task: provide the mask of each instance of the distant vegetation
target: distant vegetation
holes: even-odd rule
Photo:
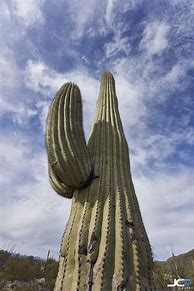
[[[167,284],[173,283],[173,279],[180,278],[192,279],[193,282],[194,283],[194,253],[194,249],[186,253],[177,256],[173,256],[168,259],[168,260],[163,262],[159,261],[154,262],[155,266],[155,281],[157,288],[157,290],[169,290],[169,288],[166,289]],[[185,290],[182,287],[181,290]],[[192,287],[194,287],[194,284],[193,284]]]
[[[58,269],[58,263],[54,258],[49,258],[46,260],[41,259],[31,256],[21,256],[21,255],[2,250],[0,250],[0,284],[1,282],[0,290],[28,291],[47,290],[53,290]],[[182,277],[183,278],[190,278],[194,281],[194,250],[189,252],[178,256],[173,256],[163,263],[158,261],[154,262],[155,268],[154,273],[157,290],[170,290],[166,288],[167,284],[172,283],[174,278]],[[33,287],[34,285],[22,287],[15,287],[12,289],[4,289],[2,283],[3,282],[12,282],[17,281],[26,282],[41,281],[42,277],[43,279],[42,289],[38,289],[38,287]]]
[[[52,258],[49,258],[46,260],[39,259],[32,256],[22,256],[18,254],[7,252],[9,251],[0,250],[0,281],[20,281],[29,282],[38,279],[45,278],[44,283],[46,290],[53,290],[58,269],[58,262]],[[0,290],[4,290],[1,288],[0,286]],[[13,290],[16,291],[17,288]]]

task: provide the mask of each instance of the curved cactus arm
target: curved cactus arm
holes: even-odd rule
[[[82,106],[80,90],[74,83],[66,83],[59,90],[54,98],[49,110],[47,122],[46,139],[46,145],[50,170],[49,171],[50,180],[53,187],[59,194],[69,198],[72,196],[73,190],[80,189],[85,185],[92,174],[92,167],[86,145],[82,123]]]
[[[49,166],[49,176],[51,185],[56,192],[60,195],[65,197],[66,198],[72,198],[72,197],[74,190],[65,186],[62,182],[59,177],[57,177],[56,173],[54,173],[50,165]]]

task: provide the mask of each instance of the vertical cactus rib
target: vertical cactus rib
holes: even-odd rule
[[[120,181],[119,160],[114,158],[119,155],[119,145],[118,134],[116,124],[117,116],[117,112],[115,112],[115,108],[116,104],[114,86],[114,81],[109,73],[107,79],[107,86],[111,111],[113,112],[112,117],[110,120],[111,127],[115,129],[113,133],[113,156],[114,168],[113,166],[114,171],[113,175],[114,179],[115,187],[115,215],[117,218],[115,222],[115,263],[112,287],[114,291],[120,284],[124,279],[124,267],[123,269],[124,261],[124,252],[123,229],[123,217],[121,201],[121,188]]]
[[[66,153],[62,151],[60,147],[58,135],[59,132],[58,127],[58,115],[60,115],[59,104],[59,103],[61,99],[64,103],[64,97],[68,89],[70,84],[65,84],[63,88],[63,90],[59,90],[59,94],[57,94],[53,102],[53,104],[50,112],[51,118],[51,123],[48,137],[46,140],[47,149],[48,153],[48,158],[52,169],[63,182],[70,188],[69,184],[70,185],[73,184],[72,177],[68,175],[67,170],[66,172],[65,162],[63,157]],[[63,122],[60,126],[60,127],[63,126]],[[63,91],[64,89],[64,94],[63,96]],[[51,141],[51,144],[48,142]]]
[[[89,198],[92,190],[93,185],[92,185],[87,188],[87,196],[84,205],[82,213],[82,215],[80,218],[79,228],[78,233],[78,248],[77,265],[77,269],[78,275],[77,282],[75,279],[77,291],[78,290],[82,289],[81,290],[85,288],[86,290],[86,282],[85,278],[86,278],[89,271],[89,265],[87,262],[88,247],[87,249],[88,242],[88,238],[89,226],[92,208],[92,203]]]
[[[114,284],[118,290],[122,290],[121,287],[127,284],[128,276],[128,265],[126,264],[128,251],[127,253],[125,250],[126,239],[124,229],[125,214],[124,211],[125,206],[123,203],[123,199],[121,173],[122,166],[121,163],[121,159],[115,160],[117,170],[116,174],[117,178],[117,183],[118,187],[116,201],[117,201],[116,206],[116,215],[118,218],[116,222],[116,233],[118,233],[118,238],[116,235],[115,260],[119,263],[115,264],[114,277]],[[111,87],[111,81],[109,81],[110,87],[110,93],[112,96],[112,105],[111,107],[113,112],[112,121],[112,127],[115,128],[115,140],[113,143],[115,146],[115,152],[114,156],[122,156],[122,150],[120,146],[120,131],[118,127],[118,116],[116,100],[116,94],[114,84]]]
[[[72,133],[74,128],[75,129],[75,133],[74,135],[78,136],[82,136],[84,137],[83,125],[82,110],[82,106],[81,97],[80,99],[81,94],[79,88],[78,88],[77,92],[76,90],[77,103],[80,104],[80,107],[76,106],[74,106],[75,114],[75,118],[71,121],[73,121],[72,128]],[[77,142],[76,145],[78,148],[78,152],[80,151],[80,153],[82,160],[85,165],[85,169],[87,177],[91,172],[91,165],[93,166],[91,161],[89,157],[89,153],[87,148],[85,138],[81,138],[79,141],[79,148]],[[81,148],[82,151],[81,152],[80,150],[80,146]],[[74,138],[73,135],[72,138]],[[77,119],[76,117],[77,115]],[[81,165],[80,166],[81,168]]]
[[[106,173],[106,139],[105,116],[105,106],[103,106],[103,98],[99,99],[100,105],[98,114],[98,118],[96,123],[99,128],[96,132],[97,136],[100,140],[99,145],[97,142],[96,155],[96,162],[101,160],[101,166],[99,170],[100,182],[100,190],[99,194],[100,194],[98,203],[96,211],[95,223],[93,231],[91,238],[90,248],[91,260],[95,262],[96,260],[93,271],[94,275],[94,279],[97,283],[95,284],[98,286],[94,286],[94,291],[96,288],[100,288],[102,276],[103,268],[103,253],[106,233],[107,231],[107,220],[104,219],[104,217],[107,213],[103,210],[106,206],[106,199],[107,195],[106,188],[106,183],[104,183],[104,177]],[[92,241],[95,234],[99,239],[99,245],[98,243],[95,250]]]
[[[121,188],[124,193],[125,189],[125,181],[127,180],[128,176],[128,172],[125,168],[125,165],[127,165],[126,161],[128,161],[128,150],[126,142],[124,135],[120,118],[119,114],[116,112],[118,111],[117,104],[115,104],[114,109],[114,124],[113,126],[117,129],[118,141],[117,143],[118,147],[118,153],[119,157],[118,162],[118,172],[117,176],[119,177],[119,184],[121,184],[119,191],[120,194],[120,190]],[[137,277],[139,273],[139,251],[137,246],[137,242],[136,233],[132,227],[130,230],[130,237],[131,243],[130,241],[129,245],[132,245],[133,253],[133,261],[134,267],[130,271],[134,270]],[[125,218],[123,217],[123,213],[127,207],[126,203],[124,201],[124,197],[125,193],[122,194],[124,195],[119,195],[119,210],[120,220],[123,222],[121,223],[129,221],[132,215],[132,211],[129,207],[129,220],[126,218],[128,218],[125,212]],[[124,224],[123,223],[121,227],[122,238],[123,244],[124,245],[124,235],[129,238],[128,231],[123,231]],[[124,279],[125,282],[127,278],[124,278],[124,274],[123,273],[120,279],[121,282],[120,285],[121,286]],[[139,284],[138,279],[139,278],[136,278],[136,289],[138,285]],[[120,261],[124,264],[124,259],[125,258],[121,257]],[[127,270],[127,267],[125,263],[125,270]],[[126,249],[126,244],[124,249],[124,246],[123,246],[123,250]],[[113,94],[115,95],[116,94],[113,89]],[[127,254],[130,251],[126,251]],[[128,196],[126,198],[128,201]],[[129,169],[129,165],[128,163],[128,167]],[[122,252],[121,250],[121,254],[122,256]],[[121,267],[118,268],[121,269]]]
[[[77,209],[77,204],[75,203],[75,199],[73,196],[72,203],[71,213],[68,222],[61,241],[60,255],[59,262],[59,269],[57,278],[55,284],[55,290],[62,290],[63,282],[65,276],[67,261],[67,255],[70,243],[71,233],[72,231],[75,218]]]
[[[87,194],[87,190],[86,188],[82,190],[82,195],[79,195],[79,191],[77,189],[74,195],[76,206],[76,212],[74,217],[74,221],[72,223],[72,227],[70,231],[68,239],[68,243],[66,251],[66,268],[64,277],[63,281],[62,290],[75,290],[74,285],[76,283],[78,274],[77,269],[77,264],[79,251],[78,246],[78,234],[80,223],[80,218],[82,214],[84,206],[84,202],[86,199]],[[64,239],[64,243],[66,241],[65,237]],[[74,277],[76,277],[76,281],[75,282]]]
[[[106,119],[105,119],[107,131],[106,135],[107,137],[107,141],[106,145],[107,151],[106,158],[107,174],[105,175],[107,178],[107,213],[108,226],[107,231],[106,244],[104,254],[104,272],[103,272],[101,288],[105,290],[109,290],[112,289],[112,275],[114,271],[114,265],[115,257],[114,253],[115,237],[115,207],[114,209],[115,201],[115,196],[112,194],[114,190],[114,182],[113,178],[114,173],[113,168],[113,161],[112,157],[114,153],[113,150],[113,135],[112,128],[110,123],[111,119],[111,112],[110,101],[111,103],[110,94],[110,87],[108,82],[107,90],[106,102],[105,108],[106,106]]]
[[[102,224],[101,231],[102,231],[99,251],[99,255],[96,263],[94,267],[94,272],[95,276],[95,280],[98,282],[94,288],[94,290],[98,288],[103,288],[108,290],[111,285],[111,276],[106,276],[107,265],[110,271],[114,265],[110,263],[112,258],[110,254],[111,247],[114,245],[114,241],[111,245],[111,240],[114,239],[114,235],[111,232],[111,226],[115,227],[114,226],[114,222],[111,215],[112,211],[111,194],[112,190],[111,169],[111,160],[112,146],[110,138],[110,128],[107,122],[109,118],[109,109],[108,102],[107,98],[101,98],[103,117],[101,121],[104,127],[104,131],[101,135],[104,142],[104,147],[102,153],[102,157],[104,160],[104,171],[103,178],[107,177],[106,181],[103,181],[104,187],[104,191],[103,189],[104,195],[104,203],[101,204],[101,208],[102,214],[101,213],[102,220]],[[101,267],[98,272],[99,266]]]
[[[62,241],[59,269],[54,291],[154,291],[153,272],[153,262],[151,248],[142,219],[130,172],[129,152],[119,113],[114,79],[111,73],[107,71],[102,76],[95,117],[89,139],[86,146],[82,124],[82,112],[81,95],[79,89],[75,84],[69,83],[62,86],[52,102],[48,115],[46,141],[48,157],[50,181],[56,192],[63,196],[73,199],[71,212]]]

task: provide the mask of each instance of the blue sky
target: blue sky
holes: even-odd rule
[[[81,90],[83,102],[85,134],[87,138],[92,123],[102,70],[109,69],[115,76],[120,113],[129,147],[132,174],[145,225],[152,245],[154,255],[156,259],[164,259],[171,255],[172,250],[176,255],[194,248],[194,96],[194,5],[192,0],[151,1],[141,0],[127,1],[123,0],[91,1],[81,0],[1,0],[0,5],[0,25],[1,35],[0,58],[0,129],[1,149],[0,154],[1,170],[0,185],[1,248],[14,249],[23,254],[30,254],[45,257],[48,250],[57,258],[59,250],[60,239],[69,215],[71,201],[59,197],[50,187],[47,172],[47,160],[44,141],[46,117],[51,100],[58,88],[66,81],[72,81],[78,84]]]

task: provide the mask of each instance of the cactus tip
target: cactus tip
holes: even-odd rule
[[[102,75],[102,78],[108,76],[112,77],[113,79],[113,75],[109,70],[105,70]]]

